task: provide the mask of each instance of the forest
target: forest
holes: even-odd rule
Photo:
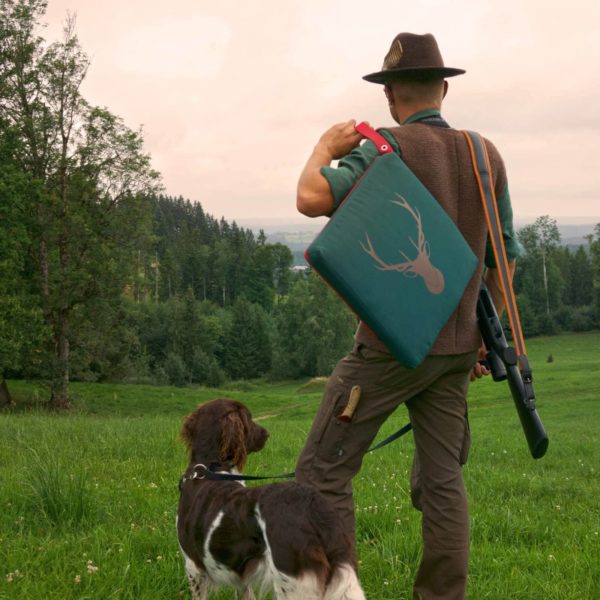
[[[70,381],[219,385],[228,380],[262,377],[287,378],[326,375],[351,344],[357,319],[314,273],[292,273],[292,253],[284,244],[268,242],[266,236],[205,213],[200,202],[167,196],[144,148],[142,131],[132,129],[106,108],[90,104],[80,90],[91,62],[77,40],[74,18],[66,19],[62,40],[48,43],[39,33],[46,5],[43,0],[10,0],[0,3],[0,383],[0,404],[10,402],[10,379],[35,379],[47,383],[49,407],[64,408],[71,406]],[[600,223],[585,244],[575,249],[562,245],[556,221],[545,215],[517,232],[523,248],[514,281],[526,337],[600,328]]]

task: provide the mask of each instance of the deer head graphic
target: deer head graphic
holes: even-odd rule
[[[430,293],[438,295],[444,290],[445,282],[443,273],[430,263],[430,247],[423,233],[422,227],[421,216],[417,208],[411,207],[403,196],[396,194],[399,199],[390,201],[407,210],[416,222],[418,230],[418,240],[416,244],[412,238],[408,239],[418,252],[414,259],[410,259],[406,254],[400,251],[400,253],[406,260],[400,263],[388,264],[377,255],[369,236],[366,232],[366,245],[360,241],[362,249],[374,259],[376,268],[383,271],[396,271],[401,272],[408,277],[421,277]]]

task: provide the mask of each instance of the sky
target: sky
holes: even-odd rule
[[[44,35],[49,41],[59,39],[67,13],[76,13],[78,39],[92,61],[82,91],[87,100],[120,116],[133,129],[143,126],[146,150],[163,179],[165,193],[200,202],[207,213],[230,220],[302,219],[295,209],[295,189],[300,172],[319,137],[330,125],[353,118],[380,127],[393,125],[381,86],[363,81],[362,75],[379,70],[393,37],[401,31],[435,34],[447,66],[466,69],[466,75],[449,79],[450,88],[442,112],[453,127],[477,130],[494,142],[505,159],[516,220],[548,214],[561,222],[600,221],[600,0],[418,0],[379,0],[372,2],[352,0],[161,0],[49,0]]]

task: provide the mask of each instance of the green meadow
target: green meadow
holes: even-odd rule
[[[179,436],[181,419],[200,402],[219,396],[243,400],[272,434],[264,451],[251,457],[247,471],[253,474],[276,474],[292,470],[321,394],[323,382],[240,382],[225,389],[155,387],[138,385],[72,384],[76,409],[66,414],[47,414],[40,405],[47,392],[34,384],[14,381],[10,388],[19,406],[0,415],[0,599],[129,599],[133,600],[189,598],[174,527],[178,496],[177,483],[187,461]],[[534,372],[539,411],[550,437],[550,450],[542,460],[531,459],[506,384],[485,380],[473,383],[470,393],[470,418],[474,444],[464,472],[472,511],[472,554],[469,593],[470,599],[585,600],[600,599],[600,332],[529,340],[528,349]],[[372,600],[410,599],[411,582],[420,554],[420,518],[410,504],[408,482],[413,446],[410,435],[365,458],[363,470],[355,479],[360,575],[367,597]],[[406,423],[406,411],[401,407],[380,432],[381,439]],[[218,599],[232,598],[231,592],[221,592]]]

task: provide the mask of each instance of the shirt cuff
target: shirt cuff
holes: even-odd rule
[[[354,179],[353,174],[343,169],[333,167],[325,166],[320,168],[320,173],[325,177],[329,185],[334,201],[334,208],[336,209],[347,195],[354,184]]]

